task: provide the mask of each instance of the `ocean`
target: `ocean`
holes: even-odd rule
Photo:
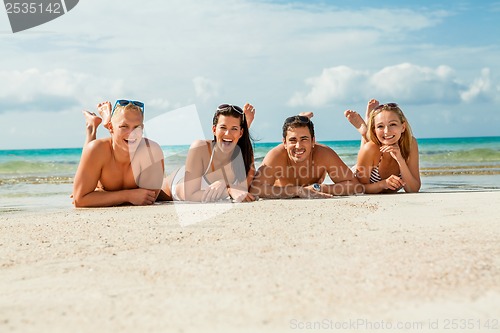
[[[6,150],[0,150],[0,212],[14,211],[30,209],[57,209],[63,207],[72,207],[71,200],[72,182],[81,154],[82,148],[64,149]],[[500,190],[500,137],[465,137],[463,138],[439,138],[419,139],[420,167],[422,179],[422,192],[483,191]],[[348,166],[355,165],[360,143],[358,139],[349,141],[330,141],[320,142],[333,148]],[[184,164],[189,146],[163,146],[167,174]],[[256,142],[254,151],[256,166],[259,166],[267,152],[278,144]]]

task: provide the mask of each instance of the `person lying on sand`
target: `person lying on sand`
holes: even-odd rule
[[[346,110],[344,114],[348,121],[361,133],[361,144],[355,169],[357,178],[364,184],[366,193],[391,193],[396,192],[402,188],[407,192],[418,192],[421,185],[419,170],[419,163],[418,144],[412,133],[411,128],[403,112],[396,103],[380,104],[377,100],[373,99],[368,102],[364,121],[356,111]]]
[[[160,191],[163,179],[164,169],[163,152],[157,143],[143,137],[144,106],[142,102],[126,100],[117,100],[112,110],[109,102],[100,103],[97,107],[103,119],[94,114],[84,110],[87,131],[85,145],[82,152],[82,156],[74,179],[73,198],[75,207],[100,207],[124,204],[141,205],[149,205],[154,203]],[[109,138],[96,139],[97,128],[102,121],[111,134]]]
[[[308,198],[330,198],[336,195],[348,195],[363,192],[363,187],[349,168],[332,149],[315,141],[314,125],[310,119],[312,112],[286,118],[282,129],[283,143],[274,148],[267,153],[251,185],[251,193],[262,198],[291,198],[295,197]],[[321,184],[328,173],[334,184]]]
[[[253,150],[248,128],[255,117],[255,108],[247,102],[243,109],[236,105],[226,104],[219,105],[213,117],[212,126],[213,140],[196,140],[190,147],[184,167],[179,169],[169,176],[163,188],[166,194],[177,201],[213,202],[221,200],[232,200],[236,202],[245,202],[254,201],[255,197],[247,191],[255,172]]]

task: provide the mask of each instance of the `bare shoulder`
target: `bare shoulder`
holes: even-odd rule
[[[148,141],[149,146],[150,146],[156,149],[161,149],[161,147],[157,142],[152,140],[148,138],[145,139]]]
[[[82,152],[81,162],[80,165],[85,165],[85,169],[88,170],[87,168],[98,168],[103,165],[107,163],[112,157],[112,153],[111,138],[106,138],[104,139],[100,139],[94,140],[88,143],[84,148]]]
[[[412,138],[411,146],[413,147],[417,147],[418,149],[418,143],[415,137],[412,137]]]
[[[199,171],[205,167],[209,163],[210,155],[211,154],[208,148],[208,144],[211,144],[211,141],[207,140],[195,140],[191,145],[189,149],[186,161],[186,166],[189,170],[201,168],[197,171]]]
[[[95,155],[98,154],[99,156],[104,155],[104,156],[111,155],[111,151],[112,147],[110,138],[106,138],[102,139],[97,139],[90,142],[85,146],[84,150],[85,150],[87,154]]]
[[[334,150],[330,147],[323,144],[320,144],[316,143],[314,147],[315,152],[317,152],[323,155],[324,154],[336,154]]]
[[[206,147],[208,143],[211,143],[211,141],[207,140],[196,140],[191,144],[190,149],[194,149],[202,147]]]
[[[271,149],[266,155],[264,159],[262,164],[265,165],[270,166],[274,166],[286,164],[287,158],[287,153],[283,146],[283,144],[279,144],[279,145]]]
[[[375,143],[371,141],[367,141],[360,149],[360,153],[372,155],[380,152],[380,147]]]
[[[338,158],[338,156],[336,152],[330,147],[323,144],[315,144],[313,155],[315,160],[318,161],[328,161],[332,159],[333,158]]]

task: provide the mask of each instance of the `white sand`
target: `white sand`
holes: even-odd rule
[[[190,226],[181,227],[173,203],[144,207],[126,207],[99,209],[64,209],[47,213],[19,212],[4,213],[0,217],[0,332],[208,332],[213,331],[288,332],[303,328],[317,328],[327,331],[381,331],[389,325],[414,325],[410,331],[449,332],[500,332],[500,192],[475,193],[427,193],[349,197],[326,200],[272,200],[236,205],[224,213]],[[459,322],[475,329],[453,329],[452,319],[475,321]],[[204,214],[214,209],[212,205],[191,205]],[[488,319],[490,327],[496,322],[497,330],[485,329]]]

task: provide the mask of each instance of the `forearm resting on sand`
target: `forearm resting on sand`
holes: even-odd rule
[[[344,196],[349,195],[360,194],[365,192],[365,186],[355,179],[350,181],[344,181],[333,184],[322,184],[321,187],[322,192],[328,193],[335,196]]]
[[[135,205],[149,205],[154,203],[159,191],[157,190],[151,190],[138,188],[136,189],[131,189],[115,191],[95,191],[82,195],[75,194],[74,199],[74,203],[75,207],[108,207],[128,203]]]
[[[304,187],[291,185],[289,186],[275,186],[266,184],[257,186],[253,184],[250,189],[250,193],[255,196],[262,198],[276,199],[280,199],[300,197]]]

